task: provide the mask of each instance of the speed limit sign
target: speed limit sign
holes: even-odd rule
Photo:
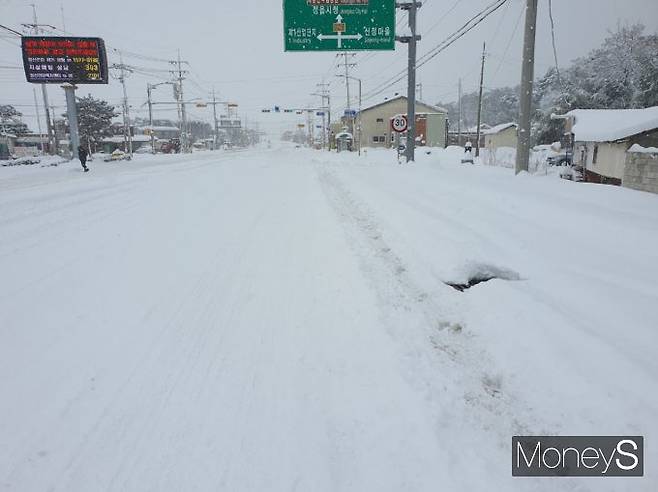
[[[406,116],[402,115],[398,115],[391,119],[391,126],[394,131],[400,133],[407,131],[408,127],[408,121]]]

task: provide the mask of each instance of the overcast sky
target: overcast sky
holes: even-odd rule
[[[101,37],[107,42],[111,64],[119,61],[115,49],[126,51],[124,61],[129,64],[167,71],[167,64],[143,58],[174,59],[179,48],[183,59],[190,62],[191,72],[185,87],[190,98],[206,98],[214,86],[222,98],[239,103],[242,117],[261,123],[261,128],[276,134],[295,124],[294,117],[262,114],[261,109],[274,107],[302,107],[319,103],[319,98],[310,95],[323,78],[331,84],[334,112],[341,111],[346,107],[344,81],[337,79],[336,56],[330,53],[284,53],[281,0],[164,0],[152,1],[130,0],[0,0],[0,23],[21,31],[21,23],[33,22],[31,2],[36,4],[40,23],[49,24],[75,35]],[[493,87],[519,84],[524,0],[508,0],[507,4],[483,23],[421,69],[417,78],[423,85],[423,99],[431,103],[456,100],[458,78],[462,78],[466,92],[477,88],[482,42],[487,41],[486,86]],[[658,0],[553,0],[559,61],[562,66],[598,46],[608,33],[620,24],[645,23],[648,32],[658,32]],[[425,0],[419,15],[419,33],[423,35],[418,54],[423,54],[465,23],[468,18],[488,5],[493,0]],[[6,67],[22,66],[17,37],[0,30],[0,103],[14,104],[26,115],[26,119],[36,130],[33,86],[26,83],[22,71]],[[406,45],[398,45],[396,52],[364,53],[355,56],[358,66],[352,74],[363,79],[365,93],[406,66]],[[537,73],[542,75],[553,63],[547,0],[540,0],[537,45]],[[133,74],[127,84],[133,115],[145,117],[146,83],[162,81],[157,77]],[[115,79],[107,86],[81,86],[78,95],[92,94],[116,104],[120,103],[121,87]],[[64,111],[63,91],[57,86],[50,86],[49,94],[59,113]],[[192,117],[210,122],[213,116],[209,109],[191,108]],[[165,86],[157,90],[160,100],[172,100],[171,89]],[[161,117],[176,116],[163,109],[156,114]],[[405,90],[403,81],[388,94]]]

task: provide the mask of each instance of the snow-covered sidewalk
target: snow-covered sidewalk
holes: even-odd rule
[[[0,460],[0,489],[13,491],[170,490],[287,491],[586,490],[620,491],[655,490],[658,482],[650,463],[658,462],[655,446],[646,446],[647,477],[636,480],[512,480],[510,447],[512,434],[610,435],[641,434],[649,444],[658,437],[658,337],[655,310],[658,294],[658,196],[527,175],[516,177],[508,169],[458,165],[459,156],[446,150],[421,155],[416,165],[397,165],[389,152],[371,152],[363,157],[287,148],[187,156],[145,156],[130,163],[100,164],[84,175],[74,164],[39,170],[0,169]],[[479,276],[502,277],[461,292],[449,287]]]

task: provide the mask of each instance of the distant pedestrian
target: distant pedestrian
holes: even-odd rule
[[[78,148],[78,153],[79,159],[84,170],[84,172],[88,172],[90,170],[89,169],[86,164],[88,155],[88,151],[87,150],[84,146],[80,145]]]

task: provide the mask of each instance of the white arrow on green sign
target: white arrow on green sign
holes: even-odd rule
[[[284,20],[284,42],[286,51],[375,51],[395,49],[395,0],[283,0]]]

